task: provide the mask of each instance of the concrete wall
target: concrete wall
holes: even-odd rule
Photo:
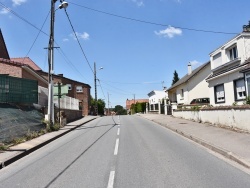
[[[250,131],[250,125],[249,121],[250,113],[250,107],[244,108],[237,107],[233,108],[226,107],[228,108],[221,108],[210,110],[190,111],[192,110],[174,111],[173,112],[173,116],[175,117],[182,118],[190,120],[193,120],[197,122],[208,123],[210,123],[217,126],[222,126],[231,128],[244,130],[249,131]]]
[[[66,116],[67,122],[68,123],[79,119],[83,117],[82,115],[82,111],[80,110],[73,110],[65,109],[61,109],[61,111],[64,111]],[[59,110],[57,107],[55,110],[55,117],[59,111]]]

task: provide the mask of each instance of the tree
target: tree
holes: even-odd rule
[[[117,115],[127,115],[127,113],[126,109],[125,109],[120,105],[116,105],[114,109],[114,111],[115,111]]]
[[[137,102],[136,104],[132,104],[130,108],[131,112],[131,114],[133,114],[142,112],[142,113],[146,111],[146,102],[142,102],[142,103]]]
[[[179,80],[178,74],[175,69],[174,74],[172,82],[172,86],[173,85]]]
[[[99,99],[97,100],[98,112],[99,115],[104,115],[104,111],[105,105],[106,105],[104,100],[102,99]],[[95,100],[91,95],[91,108],[92,114],[96,114],[94,113],[95,111],[95,104],[96,104]]]

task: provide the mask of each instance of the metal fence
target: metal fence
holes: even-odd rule
[[[0,102],[17,103],[37,103],[38,101],[38,82],[34,80],[12,77],[5,75],[0,75]]]

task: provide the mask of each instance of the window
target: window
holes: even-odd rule
[[[218,67],[219,66],[222,64],[221,52],[213,56],[213,64],[214,68]]]
[[[245,85],[243,77],[242,79],[235,80],[234,83],[235,96],[235,100],[241,100],[246,98],[246,90]]]
[[[72,85],[71,84],[67,84],[68,88],[68,90],[72,90]]]
[[[230,61],[231,61],[237,58],[238,57],[237,46],[235,46],[231,48],[228,50],[228,56]]]
[[[83,92],[82,86],[76,86],[76,92]]]
[[[181,99],[185,98],[184,97],[184,91],[185,90],[181,89]]]
[[[225,101],[225,96],[224,85],[222,84],[220,85],[218,85],[214,87],[215,97],[215,103],[224,103]]]

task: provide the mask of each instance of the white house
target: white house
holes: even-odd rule
[[[246,98],[246,96],[250,96],[250,70],[246,67],[249,67],[250,49],[250,25],[246,25],[248,26],[244,26],[243,32],[239,34],[212,52],[210,54],[211,69],[212,73],[207,79],[210,95],[210,104],[215,106],[224,105],[231,105],[236,102],[242,105]]]
[[[190,104],[190,103],[193,99],[200,98],[209,98],[209,93],[208,82],[207,84],[206,79],[211,73],[211,69],[210,62],[208,62],[204,64],[193,70],[190,63],[188,65],[188,73],[177,82],[173,85],[167,90],[168,92],[169,98],[172,103],[183,104]]]
[[[160,103],[164,102],[161,100],[169,98],[168,97],[168,95],[166,91],[165,90],[161,91],[158,91],[155,90],[151,91],[149,94],[148,92],[149,100],[149,111],[158,111],[159,109],[159,103]]]

